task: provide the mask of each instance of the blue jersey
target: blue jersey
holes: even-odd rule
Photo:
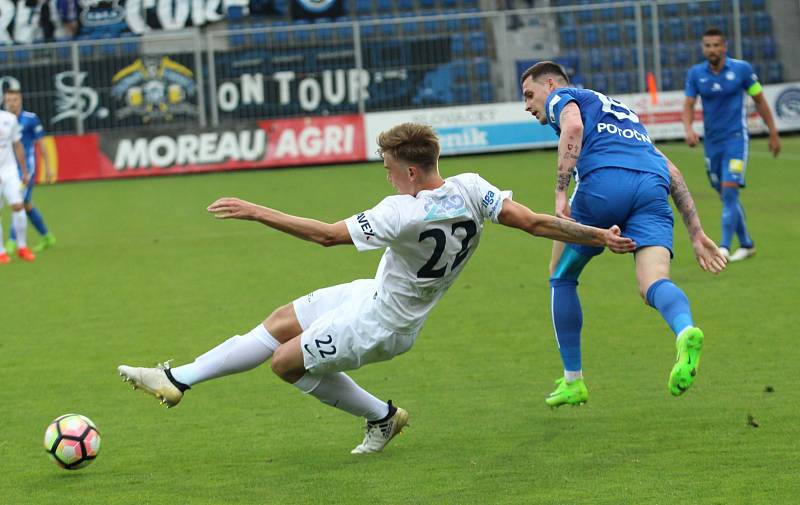
[[[685,86],[685,95],[690,98],[701,97],[704,116],[704,136],[707,141],[716,142],[733,138],[747,138],[747,132],[745,92],[753,96],[761,92],[762,88],[749,62],[726,57],[724,66],[718,75],[713,73],[708,62],[701,63],[691,67],[687,74]]]
[[[614,167],[653,173],[662,177],[669,183],[669,173],[665,159],[655,149],[644,127],[635,112],[622,103],[593,90],[570,88],[560,88],[551,93],[546,100],[545,107],[548,122],[560,136],[560,116],[565,106],[571,102],[575,102],[579,108],[584,127],[583,131],[582,150],[576,165],[579,178],[585,177],[589,172],[597,169]]]
[[[35,147],[36,141],[40,140],[44,135],[43,127],[38,117],[35,113],[22,110],[18,118],[18,122],[20,125],[22,133],[22,137],[21,141],[23,145],[25,153],[25,157],[29,173],[33,173],[36,169],[35,156]]]

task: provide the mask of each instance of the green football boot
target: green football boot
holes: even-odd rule
[[[588,390],[582,378],[568,383],[563,377],[556,380],[557,387],[545,400],[546,404],[553,408],[567,404],[575,406],[583,404],[588,401]]]
[[[41,252],[46,249],[53,247],[56,243],[56,238],[51,234],[53,233],[48,233],[40,238],[39,242],[34,246],[33,251],[37,253]]]
[[[6,251],[9,255],[13,255],[16,251],[17,247],[15,241],[11,239],[7,239],[4,245]]]
[[[698,327],[690,327],[682,331],[678,337],[676,342],[677,354],[676,361],[669,376],[668,386],[672,395],[679,396],[683,394],[692,384],[696,375],[700,360],[704,337],[703,333]]]

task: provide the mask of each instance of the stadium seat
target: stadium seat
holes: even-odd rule
[[[690,2],[686,4],[686,11],[688,16],[696,16],[700,15],[701,11],[701,10],[700,6],[698,2]]]
[[[615,19],[618,19],[616,10],[613,8],[607,7],[600,10],[600,16],[602,20],[607,21],[611,21]]]
[[[474,67],[475,78],[479,80],[488,80],[490,77],[490,63],[488,59],[484,58],[479,58],[475,60]]]
[[[672,56],[671,60],[674,64],[679,66],[684,67],[688,65],[692,62],[692,54],[690,45],[684,42],[679,42],[672,45],[671,48]]]
[[[441,0],[441,4],[443,8],[448,9],[453,9],[457,7],[457,0]]]
[[[615,23],[611,23],[604,25],[603,31],[604,35],[606,44],[611,45],[616,45],[620,43],[621,39],[621,29],[619,25]]]
[[[579,64],[579,57],[577,53],[566,53],[562,54],[555,58],[555,61],[563,66],[566,71],[568,75],[574,74],[578,72]]]
[[[574,48],[577,44],[577,30],[573,27],[561,27],[559,31],[560,36],[562,45],[567,48]]]
[[[244,14],[242,6],[229,6],[227,10],[227,19],[234,22],[244,20]]]
[[[677,18],[675,19],[670,19],[668,22],[668,35],[671,40],[681,40],[685,39],[684,19]]]
[[[356,0],[356,14],[359,16],[364,16],[372,14],[373,10],[371,0]]]
[[[592,23],[594,15],[594,10],[590,9],[586,9],[577,12],[577,18],[581,24],[585,24]],[[584,2],[584,4],[588,5],[588,2]]]
[[[461,31],[461,18],[454,18],[450,17],[445,22],[446,30],[449,32],[456,32]]]
[[[593,74],[589,83],[590,88],[602,93],[608,93],[608,79],[606,75],[601,73]]]
[[[486,54],[487,50],[487,40],[485,32],[471,32],[468,39],[470,52],[474,55],[482,55]]]
[[[681,15],[680,10],[680,5],[678,4],[669,3],[663,5],[661,10],[659,12],[659,16],[664,16],[668,18],[675,18]]]
[[[415,35],[418,33],[419,23],[417,22],[404,22],[401,26],[402,34],[409,36]]]
[[[435,0],[418,0],[418,1],[420,8],[425,9],[432,9],[436,7]]]
[[[483,18],[471,17],[465,20],[466,28],[468,30],[473,30],[473,31],[482,29],[483,22]]]
[[[559,26],[563,27],[568,26],[576,26],[576,15],[572,12],[560,12],[558,15],[558,20]]]
[[[455,103],[464,103],[471,101],[472,88],[473,89],[472,85],[466,84],[459,85],[453,85],[453,99]]]
[[[767,34],[771,32],[772,28],[772,23],[770,15],[766,12],[757,12],[754,17],[754,23],[755,33],[761,35]]]
[[[414,9],[414,5],[413,0],[398,0],[396,3],[396,7],[399,13],[408,13],[410,12],[413,13]]]
[[[718,0],[711,0],[713,1],[703,2],[702,5],[704,9],[707,14],[713,14],[721,12],[723,10],[722,1]]]
[[[479,100],[484,103],[486,103],[494,101],[493,90],[493,85],[489,82],[482,82],[478,84],[478,90]]]
[[[377,0],[376,4],[377,10],[381,15],[386,16],[390,16],[393,11],[393,4],[394,4],[393,0]]]
[[[360,36],[366,38],[370,38],[374,37],[377,33],[378,25],[374,24],[364,24],[360,26]]]
[[[771,60],[777,57],[777,44],[772,36],[766,36],[761,39],[759,43],[759,52],[761,57],[766,60]]]
[[[742,58],[749,61],[754,58],[755,54],[754,44],[752,38],[748,37],[743,37],[741,42],[742,50]]]
[[[599,71],[603,69],[605,59],[603,53],[600,49],[594,48],[589,50],[588,55],[589,68],[593,71]]]
[[[457,60],[450,63],[452,79],[453,83],[464,83],[468,81],[468,62],[465,60]]]
[[[60,59],[67,60],[65,59],[70,59],[71,55],[71,46],[59,46],[56,50],[56,56]],[[7,59],[8,52],[4,51],[0,51],[0,61],[5,61],[1,58],[5,56]]]
[[[769,83],[779,83],[784,81],[783,72],[783,64],[779,61],[772,61],[767,64],[767,71],[768,79],[767,79]]]
[[[690,21],[690,34],[693,39],[699,39],[705,31],[707,27],[705,19],[701,17],[692,17]]]
[[[670,68],[662,68],[661,75],[661,89],[665,91],[672,90],[674,85],[673,72]]]
[[[583,28],[582,33],[581,42],[583,46],[590,47],[596,47],[599,43],[599,36],[597,26],[591,25]]]
[[[630,44],[635,43],[637,34],[637,26],[635,21],[628,20],[624,22],[624,28],[623,32],[624,36],[624,42]]]
[[[740,28],[742,36],[747,36],[751,34],[751,28],[752,24],[750,16],[745,14],[741,14],[740,17]]]
[[[750,5],[746,5],[746,8],[748,8],[752,11],[762,11],[766,9],[766,0],[748,0],[750,1],[745,3]]]
[[[622,94],[627,93],[631,93],[633,90],[633,81],[631,73],[625,72],[619,72],[615,74],[614,81],[614,88],[613,92]]]
[[[612,47],[609,51],[608,58],[611,63],[611,68],[614,70],[622,70],[626,68],[627,62],[625,57],[625,53],[622,48],[618,47]]]
[[[453,58],[462,57],[465,51],[465,47],[464,38],[462,34],[452,34],[450,44],[451,54]]]

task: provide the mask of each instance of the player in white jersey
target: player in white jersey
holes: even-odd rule
[[[278,376],[326,404],[368,420],[365,439],[352,453],[379,452],[407,423],[409,413],[371,395],[342,372],[370,363],[387,360],[409,350],[433,306],[450,287],[476,249],[486,219],[552,239],[608,247],[617,252],[631,252],[635,247],[634,241],[620,236],[618,227],[605,230],[546,215],[535,214],[526,207],[512,201],[510,192],[503,192],[476,174],[463,174],[443,179],[438,172],[439,143],[433,130],[427,126],[407,122],[382,133],[378,140],[389,181],[401,194],[387,197],[373,208],[333,224],[289,215],[234,198],[221,198],[207,208],[219,218],[251,219],[291,235],[327,246],[353,243],[359,251],[386,248],[374,279],[359,280],[315,291],[275,310],[264,322],[245,335],[236,335],[186,365],[175,367],[140,368],[123,365],[117,368],[125,380],[159,398],[164,405],[175,406],[188,388],[202,381],[252,369],[272,357],[271,368]]]
[[[27,219],[24,209],[22,191],[22,185],[29,183],[29,175],[25,163],[24,149],[21,142],[22,132],[15,115],[8,112],[0,110],[0,209],[7,202],[12,209],[11,224],[18,238],[18,248],[17,253],[20,258],[27,261],[34,261],[34,256],[27,247],[26,240]],[[9,263],[10,258],[3,245],[0,242],[0,264]],[[22,181],[17,168],[18,163],[23,167]],[[2,224],[0,224],[0,237],[2,237]]]

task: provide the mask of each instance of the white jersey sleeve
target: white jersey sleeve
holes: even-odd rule
[[[357,249],[361,251],[384,248],[391,246],[400,234],[402,225],[402,216],[398,199],[403,198],[398,196],[391,196],[386,198],[373,208],[352,216],[345,221],[352,240]]]
[[[472,184],[480,199],[480,208],[482,215],[485,219],[489,219],[494,223],[498,223],[498,217],[502,209],[504,200],[507,199],[512,199],[513,195],[512,191],[502,191],[487,181],[477,174],[470,174],[472,177]]]

